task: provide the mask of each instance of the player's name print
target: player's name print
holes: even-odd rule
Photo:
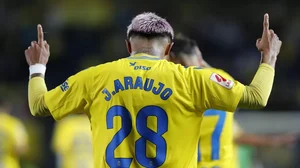
[[[172,89],[170,88],[165,87],[165,84],[161,82],[157,82],[153,79],[148,78],[144,79],[142,77],[138,76],[135,78],[134,78],[130,76],[126,76],[128,77],[124,77],[121,81],[120,79],[116,79],[113,81],[114,89],[112,91],[106,88],[103,89],[102,92],[105,95],[104,98],[106,101],[110,101],[114,95],[115,95],[121,91],[131,90],[138,89],[148,92],[151,92],[156,95],[159,95],[162,100],[167,100],[173,93]]]

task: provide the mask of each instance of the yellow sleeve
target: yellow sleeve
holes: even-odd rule
[[[187,73],[187,79],[190,86],[191,87],[190,92],[191,93],[194,105],[200,109],[200,111],[204,111],[211,108],[219,110],[230,111],[235,111],[245,89],[245,86],[237,81],[231,80],[225,78],[219,74],[213,69],[202,69],[190,67],[186,69]]]
[[[260,65],[258,70],[255,75],[250,85],[246,87],[245,91],[238,106],[242,108],[253,108],[251,109],[261,108],[266,106],[272,89],[275,73],[274,68],[267,64],[262,64]]]
[[[49,116],[50,114],[47,108],[43,97],[46,92],[47,92],[47,88],[45,83],[44,78],[40,77],[35,77],[31,79],[30,79],[28,87],[28,100],[30,111],[33,116]]]
[[[91,98],[93,94],[93,76],[92,76],[95,72],[92,71],[93,67],[80,72],[75,75],[70,77],[62,84],[54,89],[47,92],[44,96],[45,102],[51,114],[56,121],[70,114],[81,113],[88,111],[91,102]]]
[[[230,80],[234,80],[234,78],[226,72],[220,69],[212,68],[211,69],[211,70],[225,78]]]

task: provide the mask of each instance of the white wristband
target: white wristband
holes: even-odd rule
[[[35,65],[31,65],[29,68],[30,77],[32,74],[38,73],[42,73],[41,74],[45,75],[46,70],[46,66],[42,64],[33,64]]]

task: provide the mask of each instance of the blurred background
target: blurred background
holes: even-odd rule
[[[278,58],[274,88],[267,108],[257,113],[250,111],[239,111],[237,119],[245,130],[255,133],[283,133],[299,131],[300,123],[294,118],[299,115],[300,103],[300,48],[300,16],[298,11],[300,4],[286,1],[230,1],[213,0],[209,1],[189,0],[182,1],[178,0],[127,0],[28,0],[24,1],[16,0],[0,0],[0,6],[0,60],[0,96],[12,106],[11,113],[23,122],[29,135],[29,152],[24,159],[23,167],[36,167],[51,168],[55,167],[55,158],[51,149],[51,141],[54,122],[53,118],[34,118],[30,116],[27,101],[28,66],[25,60],[24,51],[30,44],[30,42],[37,39],[36,28],[37,23],[42,24],[45,32],[45,38],[51,46],[51,57],[47,67],[46,80],[49,90],[60,84],[69,76],[90,66],[114,60],[128,56],[124,41],[126,34],[127,27],[134,16],[145,11],[152,11],[165,18],[170,22],[176,33],[183,33],[197,41],[204,57],[213,66],[223,69],[228,72],[235,78],[245,84],[249,84],[260,62],[260,55],[255,46],[256,39],[261,36],[263,15],[267,11],[270,15],[270,26],[278,35],[283,42],[281,53]],[[294,159],[294,147],[274,149],[258,149],[246,147],[242,150],[250,156],[251,167],[268,168],[290,168]],[[249,125],[249,115],[253,117]],[[280,160],[275,165],[273,160]]]

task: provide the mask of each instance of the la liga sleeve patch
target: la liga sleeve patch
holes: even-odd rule
[[[234,82],[231,80],[229,80],[216,73],[212,73],[211,77],[210,75],[210,81],[211,79],[214,83],[215,82],[220,85],[227,89],[231,89],[234,85]]]

